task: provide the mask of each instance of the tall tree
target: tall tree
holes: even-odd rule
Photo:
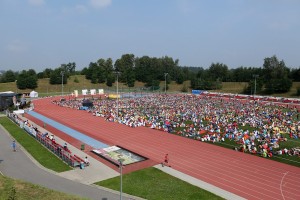
[[[17,73],[16,73],[11,70],[7,70],[9,71],[4,72],[2,76],[1,77],[1,82],[14,82],[17,78]]]
[[[135,82],[135,59],[133,54],[123,54],[121,58],[116,60],[115,65],[115,70],[119,72],[121,72],[120,81],[121,82],[126,83],[129,87],[133,87]]]
[[[209,74],[208,74],[211,80],[214,81],[218,80],[223,81],[225,81],[228,71],[228,69],[227,65],[226,65],[222,63],[212,63],[208,70]]]
[[[63,84],[67,84],[68,79],[67,75],[64,70],[60,67],[59,67],[55,69],[51,72],[49,82],[51,84],[62,84],[62,80],[63,82]],[[62,74],[63,72],[63,76]]]
[[[97,62],[98,67],[97,70],[97,75],[98,81],[96,82],[100,83],[104,83],[106,80],[106,76],[105,71],[106,61],[103,59],[99,59]]]
[[[290,89],[292,85],[292,80],[288,78],[289,72],[289,68],[287,68],[283,60],[279,61],[275,55],[274,56],[265,58],[263,66],[264,72],[265,92],[269,94],[276,93],[288,92]]]
[[[300,80],[300,67],[297,69],[292,69],[290,74],[290,78],[291,77],[293,81],[299,82]]]
[[[106,81],[107,83],[109,78],[112,74],[113,70],[113,62],[111,58],[107,58],[109,59],[106,59],[105,63],[103,67],[104,67],[104,75],[106,79]]]
[[[18,89],[34,89],[38,87],[38,82],[37,75],[35,71],[36,70],[30,69],[28,71],[24,70],[20,73],[17,79],[17,85]]]
[[[288,77],[288,74],[289,70],[285,65],[284,61],[283,60],[279,61],[275,55],[274,56],[265,58],[264,61],[263,67],[264,69],[264,74],[265,80],[275,79],[279,79],[283,77]]]

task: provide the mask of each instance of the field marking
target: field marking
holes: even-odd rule
[[[282,184],[284,177],[288,174],[288,170],[287,172],[283,173],[283,176],[281,180],[280,187],[281,194],[283,198],[283,200],[285,200],[285,198],[282,191]]]

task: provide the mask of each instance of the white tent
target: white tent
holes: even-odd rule
[[[38,92],[34,91],[32,91],[31,90],[30,95],[31,98],[38,97]]]
[[[14,114],[24,114],[24,110],[22,109],[17,110],[13,111]]]

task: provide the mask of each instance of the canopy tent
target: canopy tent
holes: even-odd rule
[[[38,97],[38,92],[37,92],[33,90],[34,91],[31,91],[29,96],[32,98],[37,97]]]

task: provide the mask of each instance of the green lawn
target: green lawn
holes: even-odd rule
[[[18,126],[9,119],[6,117],[0,117],[0,124],[15,138],[17,142],[23,146],[34,158],[36,160],[43,166],[47,168],[57,172],[61,172],[66,171],[72,169],[69,166],[56,156],[44,147],[36,140],[25,131]]]
[[[60,200],[84,200],[84,198],[80,198],[75,196],[66,194],[61,192],[54,191],[40,186],[13,179],[0,175],[0,199],[3,200],[51,200],[55,199]]]
[[[141,197],[150,200],[193,200],[208,199],[212,200],[217,199],[223,199],[215,195],[214,194],[199,188],[174,177],[163,172],[158,169],[152,167],[127,174],[123,175],[123,192],[129,194]],[[96,183],[98,185],[119,191],[120,189],[120,177],[116,177],[111,179],[106,180]]]

